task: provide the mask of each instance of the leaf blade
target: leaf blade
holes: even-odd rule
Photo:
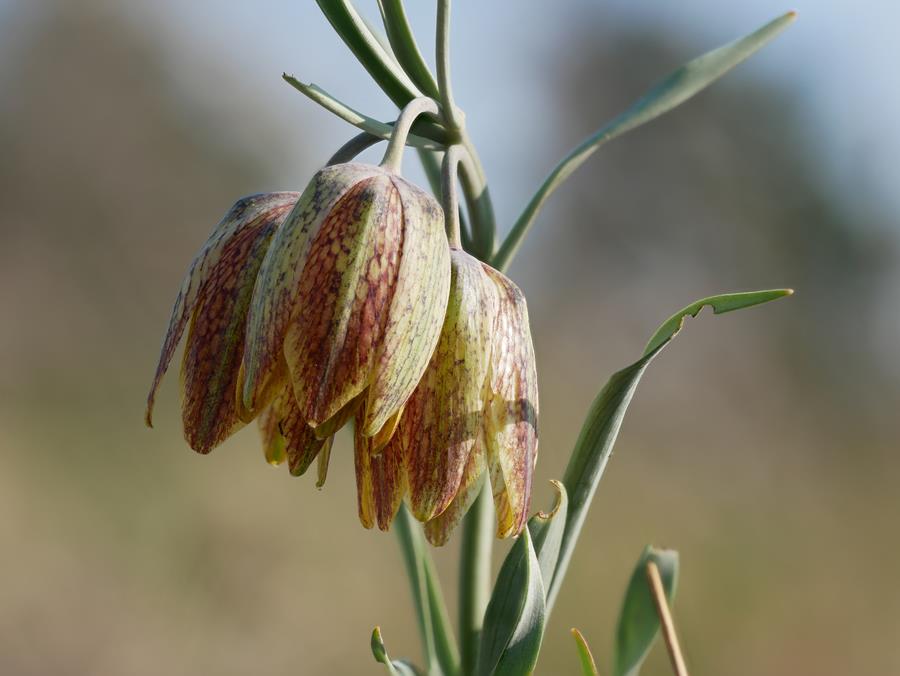
[[[555,190],[602,145],[650,121],[676,107],[704,89],[764,46],[796,18],[795,12],[790,12],[771,21],[749,35],[713,50],[683,65],[650,89],[627,109],[586,139],[558,163],[524,209],[494,259],[494,266],[502,270],[511,260],[546,201]]]
[[[401,0],[378,0],[379,7],[390,44],[401,67],[420,90],[425,94],[437,100],[440,96],[437,84],[427,64],[418,47]]]
[[[666,596],[670,606],[676,592],[679,561],[678,553],[673,550],[657,549],[647,545],[639,558],[628,584],[617,624],[614,658],[613,676],[638,676],[640,668],[660,630],[659,616],[647,580],[647,563],[653,561],[659,570]]]
[[[363,114],[339,100],[315,84],[305,84],[292,75],[285,73],[281,75],[285,81],[310,99],[341,119],[358,128],[382,139],[389,140],[393,132],[393,126],[389,124]],[[413,126],[414,130],[427,135],[411,134],[407,137],[407,145],[426,150],[442,150],[447,140],[446,132],[437,125],[420,120]]]
[[[575,640],[579,656],[583,676],[599,676],[595,661],[591,651],[582,633],[577,628],[572,628],[571,632]]]
[[[645,356],[674,337],[681,329],[687,316],[696,317],[705,306],[711,307],[714,314],[721,314],[761,304],[784,297],[792,295],[793,289],[775,289],[768,290],[715,295],[698,300],[676,313],[663,323],[647,344],[644,352]]]
[[[538,561],[529,531],[526,527],[504,561],[486,611],[477,671],[481,676],[496,675],[518,676],[532,672],[540,650],[545,620],[545,594]]]
[[[551,580],[544,580],[547,587],[547,615],[551,612],[589,508],[604,472],[632,397],[647,367],[677,333],[684,317],[707,305],[720,308],[720,313],[751,306],[791,295],[788,289],[737,294],[723,294],[702,299],[678,311],[658,328],[643,355],[638,361],[613,374],[592,403],[563,476],[563,482],[569,498],[566,526],[555,571]]]
[[[374,80],[397,106],[401,108],[421,94],[406,74],[382,46],[349,0],[316,0],[319,7],[334,29]]]

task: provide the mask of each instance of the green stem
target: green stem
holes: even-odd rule
[[[496,225],[494,211],[485,173],[476,149],[468,135],[463,132],[461,142],[467,157],[463,160],[460,175],[461,183],[466,200],[468,210],[472,225],[473,255],[486,262],[490,262],[495,247]]]
[[[429,597],[429,605],[432,615],[432,625],[434,629],[436,655],[445,675],[451,676],[459,673],[460,657],[459,651],[444,600],[437,572],[432,559],[426,550],[423,562],[426,575],[426,585]]]
[[[450,38],[450,0],[438,0],[436,42],[436,53],[438,86],[440,93],[444,118],[450,131],[459,131],[463,126],[461,115],[454,102],[451,83],[449,46]]]
[[[449,675],[456,674],[459,667],[459,655],[434,564],[427,550],[420,526],[403,504],[394,523],[404,560],[416,610],[425,659],[428,666],[428,673],[436,673],[438,665],[442,673]]]
[[[485,611],[490,597],[491,555],[493,543],[493,507],[490,483],[486,478],[481,492],[464,519],[460,557],[459,600],[459,633],[461,649],[461,674],[466,675],[474,673],[478,657],[478,652]]]
[[[465,152],[460,146],[455,145],[448,148],[444,155],[441,178],[441,195],[445,217],[445,225],[450,246],[457,249],[461,248],[461,231],[459,215],[459,203],[457,190],[458,166]]]
[[[400,172],[403,154],[412,125],[419,116],[426,113],[437,115],[439,111],[438,105],[433,99],[426,97],[421,97],[413,100],[404,107],[395,124],[381,165],[397,173]]]
[[[335,152],[325,165],[327,166],[350,162],[363,152],[384,139],[367,132],[362,132],[348,141]]]
[[[421,149],[417,149],[420,160],[427,179],[434,195],[442,200],[441,190],[442,192],[442,166],[441,153]],[[472,241],[469,228],[464,214],[461,208],[458,211],[458,216],[460,223],[460,231],[463,250],[472,251]]]

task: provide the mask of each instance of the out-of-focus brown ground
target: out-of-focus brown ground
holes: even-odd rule
[[[0,74],[0,309],[0,674],[15,676],[54,674],[375,674],[367,643],[370,630],[380,623],[392,654],[419,657],[401,562],[393,538],[358,525],[348,439],[339,441],[325,490],[263,464],[253,429],[242,432],[208,458],[191,454],[179,436],[175,373],[167,382],[152,433],[141,425],[142,407],[168,311],[183,271],[211,225],[240,194],[287,187],[270,174],[270,145],[248,155],[208,130],[218,111],[183,93],[164,76],[156,38],[106,10],[61,3],[8,31]],[[684,567],[675,611],[690,663],[698,674],[838,674],[900,671],[897,518],[900,463],[895,455],[897,384],[881,371],[867,338],[891,269],[896,262],[895,243],[874,226],[890,215],[852,212],[816,175],[816,147],[799,137],[802,103],[762,82],[727,85],[600,156],[566,189],[511,273],[528,291],[541,379],[542,436],[537,500],[550,501],[546,479],[560,476],[582,416],[608,374],[633,360],[656,325],[673,310],[704,294],[742,288],[797,285],[797,297],[739,315],[694,320],[648,373],[633,404],[548,631],[540,674],[577,673],[570,625],[583,630],[602,665],[608,665],[613,623],[633,561],[647,542],[679,548]],[[562,148],[640,91],[676,50],[649,34],[571,50],[588,65],[557,86],[581,105],[563,124]],[[453,607],[456,542],[436,554]],[[246,124],[266,128],[266,107],[248,106]],[[637,50],[649,56],[624,73],[614,65]],[[799,131],[772,139],[761,124]],[[663,673],[663,656],[656,650],[647,673]]]

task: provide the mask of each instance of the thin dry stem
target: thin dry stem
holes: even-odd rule
[[[661,577],[657,565],[650,560],[647,564],[647,574],[649,586],[654,600],[662,628],[665,642],[675,676],[688,676],[688,672],[676,633],[673,619],[670,611]]]

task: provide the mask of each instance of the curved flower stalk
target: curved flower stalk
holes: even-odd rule
[[[396,431],[384,448],[357,434],[356,455],[360,518],[365,526],[387,529],[405,493],[414,517],[426,523],[426,535],[433,544],[443,544],[476,497],[487,469],[493,490],[498,522],[498,538],[518,534],[526,523],[531,497],[532,476],[537,454],[537,423],[538,401],[535,365],[525,300],[520,290],[505,276],[461,250],[451,249],[452,272],[449,301],[441,335],[427,369],[404,409]]]

